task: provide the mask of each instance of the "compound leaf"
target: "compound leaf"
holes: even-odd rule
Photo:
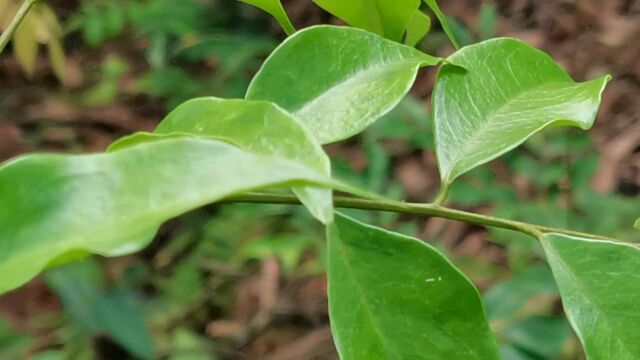
[[[266,61],[250,85],[246,97],[247,99],[272,101],[288,111],[323,144],[342,140],[358,133],[393,108],[408,92],[420,67],[437,64],[439,59],[420,52],[408,46],[396,43],[359,29],[323,25],[309,28],[298,32],[280,45]]]
[[[299,162],[328,175],[330,171],[330,161],[317,141],[290,115],[275,105],[265,101],[251,101],[238,99],[230,100],[209,97],[194,99],[186,102],[175,109],[156,128],[155,133],[161,134],[182,133],[216,137],[224,139],[254,152],[278,156]],[[333,215],[333,206],[331,190],[306,187],[294,187],[293,190],[316,218],[325,223],[330,222]]]
[[[450,64],[444,64],[440,69],[433,97],[436,148],[441,178],[445,186],[465,172],[491,160],[519,145],[536,132],[548,126],[557,125],[568,125],[588,129],[592,126],[600,103],[601,95],[610,77],[604,76],[591,81],[580,83],[574,82],[567,73],[546,54],[518,40],[507,38],[497,38],[463,48],[449,58]]]
[[[622,243],[604,240],[593,240],[558,234],[547,234],[541,240],[548,260],[559,288],[566,314],[583,345],[588,358],[593,360],[604,359],[636,359],[640,351],[640,329],[637,325],[640,320],[640,303],[637,296],[640,292],[640,249],[636,244]]]
[[[471,282],[440,253],[422,241],[360,223],[337,213],[334,223],[328,229],[329,253],[329,305],[332,328],[337,348],[343,360],[448,359],[498,359],[497,347],[486,320],[478,292]]]
[[[38,154],[21,157],[0,166],[0,278],[0,293],[10,290],[26,282],[49,264],[56,263],[72,254],[84,251],[110,256],[134,252],[145,246],[153,237],[161,223],[192,209],[237,194],[266,187],[300,185],[329,185],[335,184],[327,176],[299,163],[278,157],[247,152],[225,142],[189,137],[169,137],[164,139],[146,142],[106,154],[75,155]]]
[[[273,16],[277,21],[283,29],[287,35],[292,35],[295,31],[295,29],[287,15],[282,5],[280,0],[239,0],[243,2],[259,8]]]
[[[336,0],[313,0],[316,4],[347,23],[352,26],[376,33],[394,41],[400,40],[405,30],[406,25],[420,4],[420,0],[396,0],[392,1],[384,0],[354,0],[350,1]]]

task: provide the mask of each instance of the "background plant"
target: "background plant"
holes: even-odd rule
[[[376,154],[375,150],[372,150],[368,151],[368,153],[372,154]],[[374,171],[369,171],[367,172],[374,173],[375,173],[375,169]],[[380,154],[381,152],[379,151],[376,153]],[[477,175],[481,176],[483,175],[479,174]],[[474,184],[477,185],[477,182]],[[373,146],[370,147],[373,148]],[[486,176],[485,177],[486,179]]]

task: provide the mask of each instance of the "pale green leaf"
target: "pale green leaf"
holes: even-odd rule
[[[420,4],[420,0],[353,0],[349,1],[339,0],[314,0],[315,3],[324,9],[352,26],[376,33],[392,40],[397,41],[401,39],[407,24]]]
[[[246,97],[247,99],[272,101],[288,111],[323,144],[345,139],[360,132],[370,124],[395,107],[408,92],[420,67],[437,64],[439,59],[420,52],[410,47],[387,40],[376,35],[359,29],[323,25],[313,27],[297,32],[278,47],[267,60],[250,85]]]
[[[341,215],[336,215],[335,223],[328,228],[329,254],[329,305],[332,330],[337,348],[343,360],[450,359],[498,359],[496,344],[487,324],[478,292],[471,282],[441,254],[429,245],[419,240],[363,224]]]
[[[28,13],[15,31],[12,44],[15,56],[23,70],[28,76],[32,76],[35,70],[36,63],[38,52],[38,46],[36,30],[37,24],[32,13]]]
[[[424,38],[429,31],[431,26],[431,18],[422,12],[420,9],[416,9],[413,14],[409,20],[406,26],[406,33],[404,43],[410,46],[416,46],[421,39]]]
[[[275,155],[302,163],[325,174],[330,174],[330,161],[319,144],[299,123],[283,110],[271,103],[264,101],[251,101],[238,99],[230,100],[209,97],[194,99],[186,102],[175,109],[156,128],[155,133],[162,134],[181,133],[216,137],[224,139],[254,152]],[[294,187],[294,191],[317,219],[325,223],[331,222],[333,214],[332,192],[327,189],[316,189],[308,187]]]
[[[428,6],[433,12],[436,16],[442,27],[444,31],[454,46],[455,48],[459,48],[459,44],[446,16],[441,10],[438,5],[436,0],[424,0]]]
[[[639,230],[640,230],[640,218],[636,220],[634,224],[634,227]]]
[[[66,77],[66,59],[63,47],[59,38],[53,37],[49,39],[47,44],[49,61],[50,61],[53,71],[58,79],[63,83],[65,83]]]
[[[636,244],[587,239],[558,234],[548,234],[541,238],[548,261],[551,266],[560,291],[565,312],[582,343],[588,358],[592,360],[608,359],[625,360],[637,359],[640,352],[640,329],[637,325],[640,321],[640,303],[637,298],[640,293],[640,250]]]
[[[0,166],[0,294],[26,282],[49,264],[60,258],[79,250],[110,256],[125,254],[141,249],[151,240],[160,224],[191,209],[237,194],[266,187],[300,185],[338,186],[323,174],[299,163],[278,157],[247,152],[224,142],[188,137],[164,139],[143,143],[106,154],[76,155],[37,154],[18,158]]]
[[[536,132],[548,126],[557,125],[568,125],[589,129],[594,121],[604,88],[610,77],[606,76],[583,83],[575,83],[567,73],[546,54],[518,40],[507,38],[497,38],[463,48],[447,59],[452,63],[441,66],[433,95],[434,121],[437,154],[441,178],[445,185],[451,183],[456,177],[477,166],[487,162],[516,147]]]
[[[280,0],[239,0],[241,1],[259,8],[273,16],[277,21],[283,29],[288,36],[294,33],[295,29],[287,15],[282,5]]]

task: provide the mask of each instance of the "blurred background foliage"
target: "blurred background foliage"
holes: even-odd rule
[[[92,258],[52,270],[18,290],[0,297],[0,359],[304,359],[337,359],[327,323],[324,230],[298,206],[220,205],[205,207],[163,225],[155,243],[137,255],[111,259]],[[33,9],[8,52],[0,57],[0,161],[29,151],[102,151],[115,138],[137,130],[150,130],[170,110],[184,100],[198,96],[241,97],[256,69],[285,36],[274,20],[257,9],[235,0],[52,0]],[[639,237],[631,227],[640,210],[640,121],[640,49],[640,3],[632,0],[557,0],[540,2],[529,0],[446,0],[439,2],[452,21],[452,30],[462,45],[497,36],[517,36],[551,53],[578,81],[606,71],[616,77],[607,90],[596,128],[588,133],[570,129],[551,129],[533,137],[517,150],[464,176],[451,190],[451,206],[536,223],[586,231],[632,241]],[[505,360],[584,359],[577,341],[563,315],[556,288],[538,243],[527,237],[503,230],[490,230],[455,222],[387,213],[345,211],[365,221],[424,239],[443,250],[475,283],[483,293],[487,313]],[[433,198],[438,179],[429,120],[430,94],[436,70],[423,70],[409,98],[358,137],[328,147],[336,177],[398,199],[426,202]],[[289,1],[283,3],[297,29],[320,23],[341,23],[309,1]],[[423,51],[444,56],[454,51],[435,20],[430,33],[416,45]],[[0,0],[0,29],[6,26],[19,1]]]

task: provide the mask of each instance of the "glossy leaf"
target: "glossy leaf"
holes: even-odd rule
[[[429,31],[431,27],[431,18],[422,12],[421,10],[417,9],[410,18],[407,23],[406,28],[406,33],[404,43],[410,46],[416,46],[422,38],[424,38]]]
[[[170,138],[143,143],[106,154],[84,155],[62,155],[40,154],[21,157],[0,166],[0,294],[26,282],[49,264],[80,250],[111,256],[129,253],[139,250],[151,240],[160,224],[169,219],[190,210],[235,194],[267,187],[311,184],[330,185],[335,184],[323,174],[298,163],[272,156],[254,154],[220,141],[184,137]]]
[[[349,1],[339,0],[314,0],[314,2],[324,9],[352,26],[373,32],[392,40],[399,41],[404,33],[406,24],[407,24],[420,4],[420,0],[396,0],[392,1],[386,0],[353,0]]]
[[[168,115],[156,128],[155,133],[164,134],[181,133],[210,136],[222,138],[249,150],[260,153],[279,156],[288,159],[297,161],[328,175],[330,171],[330,161],[317,141],[287,113],[271,103],[263,101],[227,100],[210,97],[190,100],[181,105]],[[295,187],[294,191],[312,213],[321,221],[325,223],[332,221],[333,211],[332,195],[330,190],[299,187]]]
[[[472,283],[441,254],[429,245],[419,240],[363,224],[341,215],[336,215],[335,223],[328,230],[329,252],[329,303],[332,328],[337,348],[343,360],[376,359],[498,359],[497,347],[487,324],[479,295]]]
[[[437,0],[424,0],[428,6],[433,12],[436,16],[442,27],[445,33],[452,43],[454,47],[459,48],[459,44],[446,16],[441,10],[438,5]]]
[[[259,8],[273,16],[278,22],[285,32],[289,35],[293,34],[295,31],[295,29],[287,15],[282,5],[280,0],[239,0],[241,1]]]
[[[441,66],[433,96],[436,147],[441,179],[446,184],[451,183],[456,177],[477,166],[487,162],[516,147],[536,132],[548,126],[566,125],[589,129],[593,124],[604,88],[610,77],[606,76],[583,83],[575,83],[565,71],[546,54],[518,40],[507,38],[498,38],[463,48],[447,59],[452,63]]]
[[[360,132],[370,124],[395,107],[409,90],[420,67],[438,63],[439,59],[422,53],[410,47],[390,41],[362,30],[335,26],[316,26],[298,32],[289,38],[272,53],[253,80],[246,95],[246,99],[271,101],[290,112],[323,144],[345,139]]]
[[[588,358],[593,360],[606,359],[636,359],[640,351],[640,329],[637,325],[640,320],[640,303],[637,298],[640,291],[640,248],[635,244],[598,240],[593,240],[557,234],[548,234],[541,239],[548,261],[551,266],[560,291],[565,312],[582,343]]]

